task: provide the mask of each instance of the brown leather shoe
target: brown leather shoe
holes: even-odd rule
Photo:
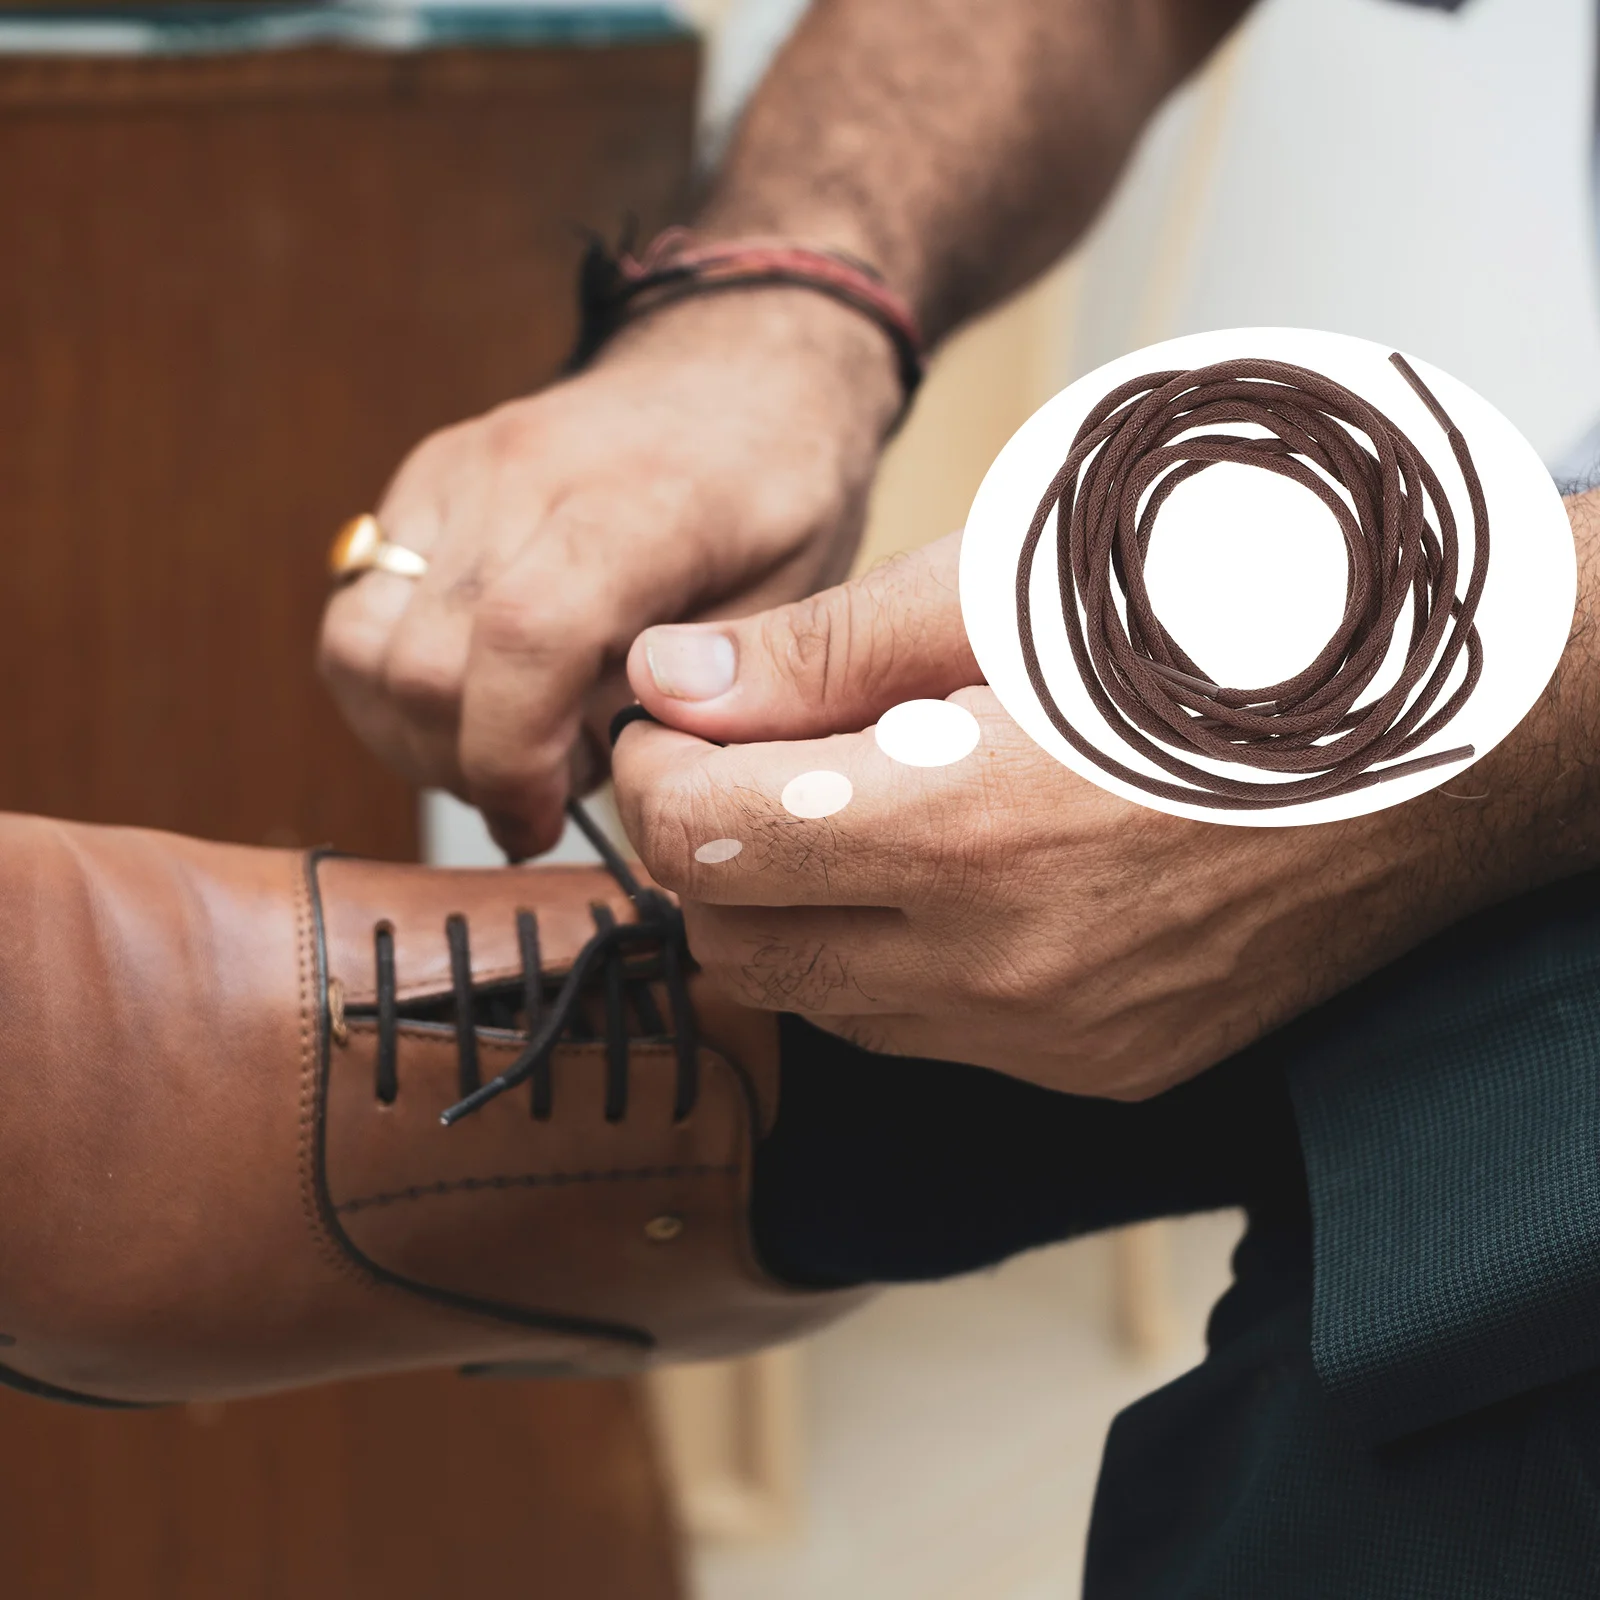
[[[614,1374],[664,1360],[720,1356],[783,1340],[833,1318],[861,1296],[794,1290],[772,1279],[755,1259],[747,1216],[753,1146],[776,1110],[777,1052],[773,1019],[693,993],[676,907],[622,867],[447,871],[216,845],[155,833],[5,817],[0,823],[0,1327],[6,1382],[54,1397],[133,1403],[223,1397],[383,1371],[452,1363],[480,1371]]]

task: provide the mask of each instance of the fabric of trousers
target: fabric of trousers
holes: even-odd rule
[[[1600,1375],[1591,1373],[1379,1446],[1364,1440],[1332,1403],[1311,1362],[1310,1243],[1302,1231],[1258,1223],[1238,1249],[1236,1283],[1215,1311],[1203,1364],[1120,1414],[1107,1440],[1091,1525],[1083,1600],[1575,1600],[1600,1594]]]
[[[974,1067],[871,1056],[791,1018],[785,1020],[779,1122],[758,1156],[754,1200],[758,1244],[780,1274],[815,1284],[930,1279],[975,1269],[1027,1248],[1126,1222],[1237,1205],[1250,1217],[1228,1292],[1212,1312],[1203,1364],[1122,1413],[1109,1434],[1090,1532],[1084,1600],[1527,1600],[1600,1597],[1600,876],[1589,875],[1494,909],[1236,1057],[1152,1101],[1129,1105],[1047,1092]]]

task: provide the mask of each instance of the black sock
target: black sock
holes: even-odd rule
[[[1294,1121],[1280,1067],[1260,1050],[1235,1058],[1154,1099],[1131,1104],[1056,1093],[980,1068],[938,1061],[874,1055],[817,1029],[796,1016],[780,1018],[781,1089],[776,1126],[756,1151],[752,1219],[757,1247],[771,1271],[793,1284],[828,1285],[934,1279],[993,1264],[1021,1250],[1128,1221],[1247,1204],[1275,1194],[1302,1205],[1304,1182]]]

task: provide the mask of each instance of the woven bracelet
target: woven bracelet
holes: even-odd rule
[[[860,312],[883,330],[893,346],[907,408],[924,375],[921,335],[912,312],[871,267],[845,254],[783,240],[754,239],[696,246],[685,229],[662,232],[639,256],[624,248],[614,252],[597,236],[591,235],[579,273],[580,330],[566,370],[581,370],[620,328],[640,313],[677,300],[725,290],[771,285],[800,287],[822,293]]]

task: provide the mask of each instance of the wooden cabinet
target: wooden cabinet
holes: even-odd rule
[[[428,431],[534,387],[554,373],[570,339],[579,224],[613,231],[630,212],[648,229],[668,220],[687,172],[698,53],[686,36],[604,48],[340,50],[87,59],[0,57],[0,685],[0,806],[278,844],[321,842],[395,858],[416,853],[415,797],[353,746],[315,678],[311,661],[330,535],[342,518],[372,505],[405,449]],[[31,1600],[438,1600],[538,1594],[544,1600],[665,1600],[679,1593],[674,1544],[636,1390],[623,1384],[483,1386],[436,1374],[231,1406],[128,1417],[71,1411],[0,1392],[0,1591]]]

